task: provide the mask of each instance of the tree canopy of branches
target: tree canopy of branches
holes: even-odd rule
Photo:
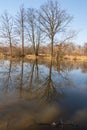
[[[37,56],[38,56],[38,53],[41,40],[41,36],[40,23],[40,19],[39,15],[36,10],[32,8],[33,9],[29,8],[27,11],[27,22],[26,20],[27,24],[27,28],[26,26],[28,37],[29,37],[29,41],[30,41],[33,47],[34,54]]]
[[[55,40],[56,37],[58,37],[57,34],[63,32],[67,29],[67,27],[71,21],[72,19],[73,18],[69,16],[66,12],[66,11],[61,9],[59,4],[58,1],[59,0],[53,1],[54,0],[49,0],[44,4],[42,5],[39,12],[40,18],[41,28],[42,32],[43,32],[45,33],[47,37],[49,37],[51,44],[51,56],[53,56],[53,47]]]
[[[7,40],[10,47],[10,55],[12,55],[12,46],[13,32],[13,20],[12,16],[11,16],[5,11],[1,17],[1,23],[0,30],[0,34],[1,38],[6,39]]]

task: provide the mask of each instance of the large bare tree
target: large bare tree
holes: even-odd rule
[[[24,56],[24,40],[25,30],[25,26],[26,14],[24,6],[22,5],[20,8],[20,9],[16,16],[15,21],[15,30],[16,34],[20,36],[20,38],[22,45],[22,50],[21,55]]]
[[[37,57],[38,55],[39,48],[41,40],[42,35],[41,37],[40,23],[40,19],[39,15],[35,9],[33,9],[29,8],[27,11],[27,28],[26,26],[28,37],[29,37],[29,41],[30,41],[33,47],[33,48],[34,53]]]
[[[8,43],[10,47],[10,54],[12,57],[12,47],[13,33],[13,19],[11,15],[10,17],[10,14],[6,11],[2,14],[1,19],[1,23],[0,30],[0,34],[1,38],[2,38],[8,41]]]
[[[61,9],[59,4],[58,0],[49,0],[41,6],[40,9],[39,13],[40,17],[41,29],[46,35],[50,40],[51,44],[51,58],[53,55],[53,47],[55,40],[55,38],[58,38],[58,35],[56,34],[63,32],[65,32],[68,26],[72,19],[73,18],[69,16],[66,12],[66,11]]]

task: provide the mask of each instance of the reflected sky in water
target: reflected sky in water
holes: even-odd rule
[[[17,61],[1,60],[0,63],[0,129],[4,129],[8,127],[8,128],[12,130],[19,129],[17,130],[27,129],[31,128],[32,130],[31,126],[35,129],[39,129],[37,126],[38,123],[48,123],[57,122],[61,119],[65,122],[71,121],[77,124],[81,127],[85,126],[86,128],[87,118],[87,67],[87,63],[83,63],[75,62],[76,63],[69,62],[53,63],[52,61],[48,63],[42,62],[37,60],[33,61],[25,61],[24,59],[21,61]],[[43,129],[44,126],[40,128]],[[12,126],[13,121],[14,125]],[[46,129],[50,129],[52,128],[48,128]]]

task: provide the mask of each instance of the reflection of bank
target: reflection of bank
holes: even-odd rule
[[[22,59],[19,63],[15,62],[9,61],[8,72],[6,83],[8,84],[7,87],[4,87],[4,89],[12,88],[11,91],[14,91],[18,96],[19,94],[19,98],[27,98],[28,100],[33,99],[41,100],[43,102],[47,101],[51,102],[55,100],[60,100],[60,99],[65,97],[65,95],[60,82],[64,82],[64,80],[68,81],[68,77],[67,76],[67,80],[65,76],[64,77],[65,71],[63,71],[63,76],[62,74],[61,65],[57,65],[56,70],[55,70],[55,66],[53,66],[53,61],[51,60],[49,64],[44,63],[46,64],[44,66],[37,63],[39,62],[37,58],[36,60],[29,62],[25,62],[24,60],[26,59]],[[60,76],[62,77],[62,81],[60,80]],[[55,77],[57,77],[57,80],[55,80]],[[5,83],[3,86],[6,86]],[[56,73],[54,76],[55,71]]]

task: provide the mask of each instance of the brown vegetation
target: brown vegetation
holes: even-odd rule
[[[87,57],[85,51],[86,47],[85,49],[84,46],[80,47],[80,50],[79,48],[78,50],[79,46],[77,46],[73,44],[73,47],[72,44],[64,43],[63,44],[62,43],[60,47],[60,45],[58,46],[54,46],[54,51],[52,59],[55,60],[74,60],[87,61]],[[47,60],[50,61],[51,59],[50,51],[48,50],[50,50],[49,46],[40,46],[39,53],[39,55],[37,56],[34,54],[32,46],[30,47],[25,47],[24,50],[25,53],[24,54],[26,59],[32,59],[32,60],[37,58],[38,59],[46,60],[47,62]],[[1,46],[0,49],[0,56],[1,60],[3,58],[20,58],[22,57],[21,53],[21,49],[20,47],[14,46],[13,45],[12,50],[13,52],[11,57],[10,52],[10,51],[9,47],[5,47]]]
[[[70,61],[74,60],[85,61],[87,61],[87,56],[80,56],[76,55],[78,56],[71,56],[73,55],[68,56],[70,55],[65,55],[64,58],[66,60],[72,60]]]

